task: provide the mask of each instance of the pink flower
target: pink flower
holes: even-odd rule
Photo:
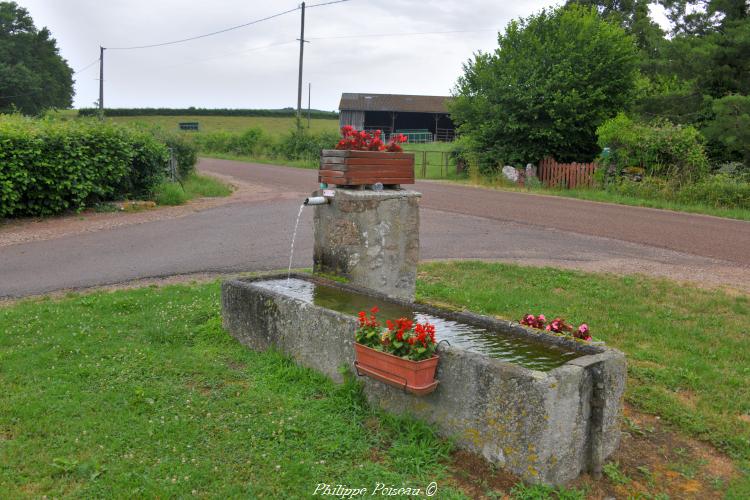
[[[546,317],[542,314],[540,314],[537,319],[538,321],[543,323],[546,322]]]

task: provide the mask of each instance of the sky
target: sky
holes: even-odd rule
[[[135,50],[118,50],[114,48],[154,44],[187,38],[254,21],[298,7],[296,0],[212,0],[208,2],[173,0],[15,0],[29,11],[37,27],[47,26],[57,41],[60,52],[74,70],[83,70],[76,74],[74,107],[92,107],[98,98],[98,62],[99,45],[106,47],[104,63],[104,102],[106,107],[139,107],[272,108],[296,107],[299,55],[300,10],[236,30],[175,45]],[[331,0],[310,0],[306,12],[304,59],[302,107],[307,107],[309,82],[312,109],[336,110],[342,92],[449,95],[466,62],[476,50],[491,51],[497,47],[497,35],[511,19],[528,16],[552,4],[549,0],[498,1],[494,0],[354,0],[313,8],[308,7]]]
[[[311,84],[311,106],[317,109],[336,110],[342,92],[360,92],[432,95],[448,95],[460,74],[462,65],[476,50],[493,50],[497,45],[497,34],[511,19],[535,13],[551,2],[542,0],[509,2],[485,0],[353,0],[306,10],[304,63],[303,80],[303,107],[307,107],[307,86]],[[296,12],[219,35],[164,47],[136,50],[105,50],[105,106],[110,107],[147,107],[270,108],[296,107],[299,56],[300,12]],[[296,0],[213,0],[209,2],[175,0],[15,0],[30,13],[37,27],[47,26],[57,40],[61,54],[75,71],[98,59],[100,45],[113,48],[152,44],[201,35],[265,17],[298,7]],[[75,75],[75,107],[91,107],[98,98],[98,63]],[[391,36],[382,35],[447,31],[462,33]],[[310,0],[308,6],[329,0]]]

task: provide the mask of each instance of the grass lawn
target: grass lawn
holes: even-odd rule
[[[192,199],[202,197],[222,197],[229,196],[232,190],[229,186],[218,180],[212,177],[191,173],[181,184],[176,182],[164,182],[157,187],[154,196],[156,202],[160,205],[180,205]]]
[[[450,464],[448,443],[437,438],[420,422],[383,415],[365,405],[355,382],[340,386],[274,352],[255,353],[237,343],[221,329],[218,283],[210,283],[70,296],[61,300],[28,300],[0,310],[0,456],[0,488],[7,496],[166,497],[311,496],[318,483],[373,487],[378,483],[423,487],[436,480],[441,498],[461,497],[463,488]],[[747,344],[750,307],[748,297],[688,288],[667,281],[473,262],[427,263],[419,268],[418,299],[515,319],[527,311],[561,315],[575,322],[588,321],[596,336],[625,351],[629,358],[628,402],[636,408],[658,415],[678,431],[709,441],[730,455],[743,475],[720,487],[731,498],[748,498],[750,447],[750,349]],[[611,462],[605,470],[609,483],[621,485],[656,477],[648,467],[628,472]],[[551,498],[549,489],[515,485],[514,498]],[[695,479],[700,463],[676,464],[673,474]],[[480,492],[501,496],[480,479]],[[581,490],[567,489],[564,498],[582,498]],[[627,429],[637,433],[639,428],[629,421]]]
[[[612,193],[601,189],[568,189],[522,188],[512,184],[500,178],[490,179],[474,177],[469,179],[465,177],[451,179],[465,184],[469,184],[501,190],[558,196],[633,206],[638,206],[709,215],[750,221],[750,210],[742,209],[719,208],[702,204],[688,204],[674,201],[639,198]]]
[[[404,144],[403,147],[405,152],[413,152],[415,155],[415,176],[418,178],[431,179],[456,179],[461,176],[456,175],[456,164],[449,154],[452,149],[452,143],[438,142],[433,143],[419,144]]]
[[[678,285],[670,281],[628,276],[624,277],[568,271],[474,262],[424,263],[420,268],[417,297],[423,301],[444,303],[510,319],[518,319],[527,313],[545,313],[547,317],[562,316],[575,323],[588,322],[594,336],[627,353],[629,377],[626,400],[640,410],[658,415],[681,431],[711,443],[728,454],[750,475],[750,322],[750,299],[745,295],[730,295],[720,291],[709,291]],[[750,476],[746,477],[734,486],[744,495],[736,498],[750,498]]]
[[[188,135],[203,132],[225,131],[230,132],[241,132],[249,128],[258,127],[271,136],[276,137],[282,136],[295,128],[296,124],[295,118],[289,117],[199,116],[184,116],[143,116],[121,117],[107,117],[107,120],[117,123],[141,123],[149,125],[158,125],[167,130],[179,131],[178,122],[199,122],[200,132],[184,132]],[[316,132],[338,132],[338,119],[311,119],[311,131]],[[306,126],[307,122],[305,119],[302,123]]]
[[[436,480],[447,498],[462,496],[446,484],[441,460],[447,456],[449,445],[435,438],[426,426],[410,420],[385,417],[367,408],[355,383],[339,386],[275,353],[255,353],[235,342],[221,328],[218,284],[151,288],[25,303],[0,310],[0,383],[0,488],[4,498],[54,496],[97,498],[189,497],[233,498],[311,496],[318,483],[374,486],[379,483],[423,487]]]

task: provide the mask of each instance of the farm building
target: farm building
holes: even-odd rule
[[[359,130],[382,130],[388,137],[393,133],[401,133],[409,136],[409,142],[453,141],[455,134],[455,129],[446,105],[451,98],[447,96],[430,96],[381,94],[343,93],[340,102],[340,126],[350,125]]]

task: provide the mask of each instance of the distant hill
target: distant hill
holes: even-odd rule
[[[296,110],[292,108],[272,109],[213,109],[189,107],[191,108],[105,108],[104,114],[111,117],[122,116],[234,116],[296,117]],[[311,118],[326,119],[338,119],[338,112],[312,109],[310,113]],[[84,108],[78,110],[79,116],[94,116],[98,114],[98,108]],[[307,117],[307,110],[303,110],[303,118]]]

